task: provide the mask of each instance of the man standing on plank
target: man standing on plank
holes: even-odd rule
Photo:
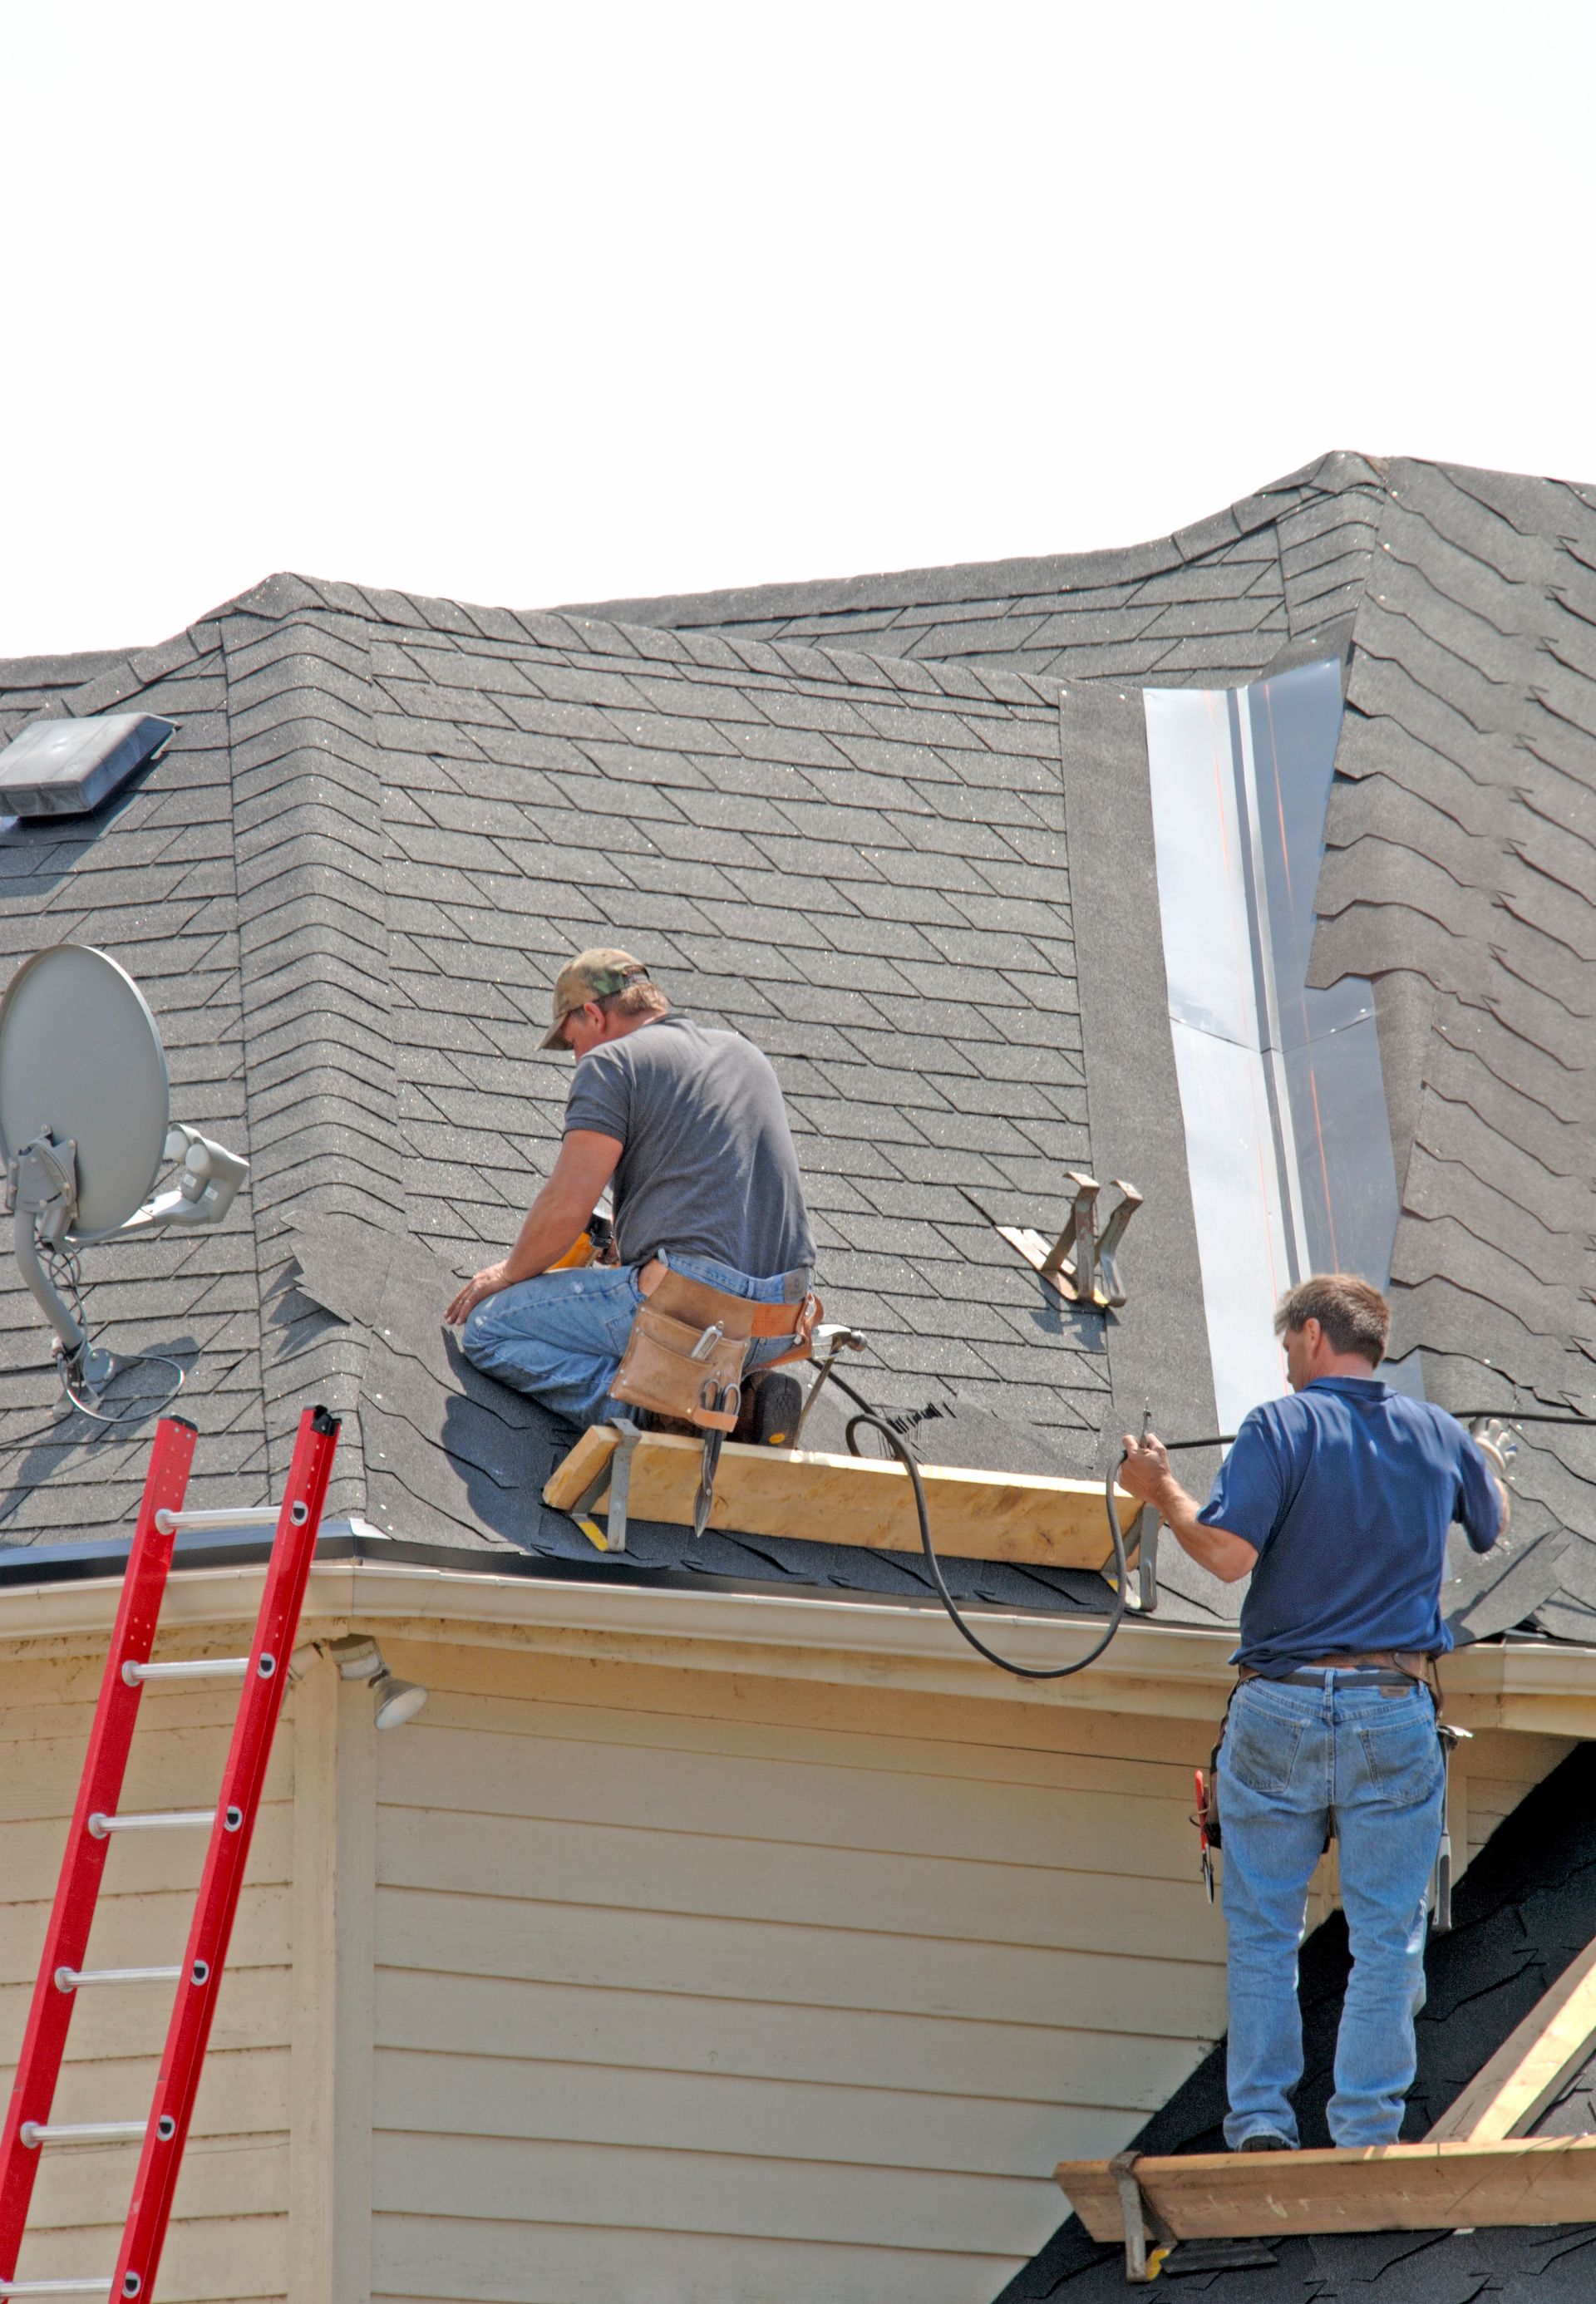
[[[769,1059],[740,1033],[705,1028],[675,1012],[642,963],[620,949],[580,953],[558,974],[546,1050],[565,1048],[576,1058],[560,1152],[507,1257],[475,1274],[446,1307],[446,1322],[464,1326],[461,1347],[472,1364],[583,1426],[629,1412],[609,1395],[640,1303],[662,1266],[758,1303],[800,1306],[808,1293],[815,1251],[784,1099]],[[796,1420],[797,1380],[775,1371],[745,1385],[736,1437],[761,1440]],[[612,1188],[616,1265],[552,1270],[582,1237],[607,1186]],[[780,1342],[751,1346],[750,1366],[785,1349]]]
[[[1347,1275],[1310,1277],[1282,1298],[1276,1315],[1293,1393],[1249,1412],[1203,1508],[1178,1485],[1159,1440],[1125,1437],[1120,1485],[1159,1510],[1184,1551],[1226,1583],[1252,1575],[1241,1614],[1238,1684],[1227,1715],[1218,1768],[1228,1951],[1227,2145],[1240,2150],[1295,2148],[1299,2141],[1292,2099],[1304,2066],[1296,1970],[1310,1881],[1332,1823],[1340,1843],[1340,1884],[1354,1960],[1338,2033],[1329,2123],[1333,2142],[1346,2148],[1396,2142],[1415,2066],[1413,2020],[1422,2003],[1428,1892],[1443,1825],[1446,1768],[1434,1715],[1434,1659],[1453,1645],[1439,1609],[1449,1524],[1459,1521],[1475,1552],[1489,1551],[1507,1523],[1505,1457],[1493,1440],[1476,1442],[1444,1410],[1396,1392],[1375,1374],[1389,1338],[1390,1308],[1376,1288]]]

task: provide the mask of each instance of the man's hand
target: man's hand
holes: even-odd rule
[[[548,1271],[575,1243],[591,1218],[599,1196],[611,1179],[624,1148],[619,1139],[594,1131],[575,1130],[565,1135],[549,1178],[534,1200],[506,1258],[479,1272],[453,1299],[444,1315],[446,1325],[459,1325],[483,1298]]]
[[[1160,1504],[1160,1491],[1172,1478],[1167,1453],[1156,1436],[1150,1433],[1142,1439],[1128,1434],[1122,1436],[1124,1459],[1117,1475],[1117,1485],[1142,1502]]]
[[[1117,1485],[1131,1495],[1155,1507],[1187,1554],[1225,1583],[1236,1581],[1252,1571],[1258,1558],[1256,1548],[1238,1535],[1201,1522],[1198,1504],[1173,1476],[1166,1449],[1154,1434],[1140,1438],[1128,1434],[1122,1436],[1124,1459],[1116,1473]]]
[[[504,1289],[509,1283],[505,1261],[480,1270],[454,1297],[444,1314],[445,1324],[450,1326],[462,1326],[474,1308],[488,1296]]]

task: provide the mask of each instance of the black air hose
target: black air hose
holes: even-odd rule
[[[876,1429],[909,1477],[914,1499],[923,1554],[939,1598],[957,1631],[985,1660],[1016,1676],[1037,1681],[1057,1680],[1082,1671],[1102,1656],[1120,1627],[1127,1607],[1128,1571],[1123,1535],[1113,1498],[1114,1473],[1111,1470],[1107,1482],[1108,1512],[1117,1582],[1115,1602],[1100,1639],[1084,1656],[1071,1664],[1051,1668],[1026,1666],[1001,1656],[977,1634],[962,1614],[947,1584],[932,1541],[928,1508],[919,1464],[898,1434],[849,1384],[833,1373],[830,1378],[859,1409],[845,1428],[849,1453],[862,1455],[854,1436],[861,1428]]]
[[[1122,1624],[1127,1608],[1129,1573],[1125,1541],[1116,1499],[1117,1462],[1105,1478],[1105,1504],[1116,1580],[1115,1602],[1101,1638],[1086,1655],[1073,1664],[1049,1668],[1026,1666],[1006,1658],[982,1640],[963,1615],[946,1582],[933,1546],[926,1498],[918,1462],[901,1437],[861,1393],[833,1370],[828,1380],[845,1394],[859,1411],[846,1423],[845,1437],[850,1454],[862,1455],[853,1436],[862,1428],[877,1430],[911,1480],[924,1558],[943,1606],[961,1636],[986,1660],[1016,1676],[1040,1681],[1061,1679],[1079,1672],[1102,1656]],[[1451,1411],[1464,1422],[1476,1414],[1500,1415],[1504,1421],[1596,1426],[1596,1418],[1535,1411],[1513,1412],[1496,1410]],[[1218,1435],[1160,1444],[1170,1453],[1232,1444],[1235,1435]]]

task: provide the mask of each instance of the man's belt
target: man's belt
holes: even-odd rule
[[[638,1287],[645,1299],[650,1298],[669,1275],[680,1289],[700,1292],[707,1320],[718,1316],[728,1332],[752,1340],[785,1339],[795,1343],[805,1342],[815,1316],[804,1317],[811,1300],[806,1288],[807,1274],[802,1269],[783,1276],[783,1285],[793,1292],[788,1301],[769,1303],[735,1296],[676,1272],[666,1261],[657,1258],[638,1268]]]
[[[1268,1677],[1285,1684],[1320,1686],[1329,1672],[1369,1685],[1399,1686],[1408,1682],[1426,1686],[1439,1698],[1435,1656],[1430,1652],[1380,1651],[1329,1656],[1308,1661],[1282,1674],[1264,1675],[1254,1667],[1238,1666],[1238,1683]]]

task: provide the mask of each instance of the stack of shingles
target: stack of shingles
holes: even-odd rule
[[[1374,977],[1402,1207],[1393,1263],[1396,1352],[1422,1349],[1430,1394],[1450,1406],[1592,1407],[1596,1289],[1596,509],[1573,488],[1420,465],[1396,465],[1369,593],[1359,614],[1319,906],[1316,981],[1354,971]],[[1458,1630],[1477,1638],[1524,1621],[1583,1641],[1596,1632],[1596,1435],[1529,1427],[1516,1479],[1520,1500],[1510,1546],[1469,1570],[1454,1595]]]

